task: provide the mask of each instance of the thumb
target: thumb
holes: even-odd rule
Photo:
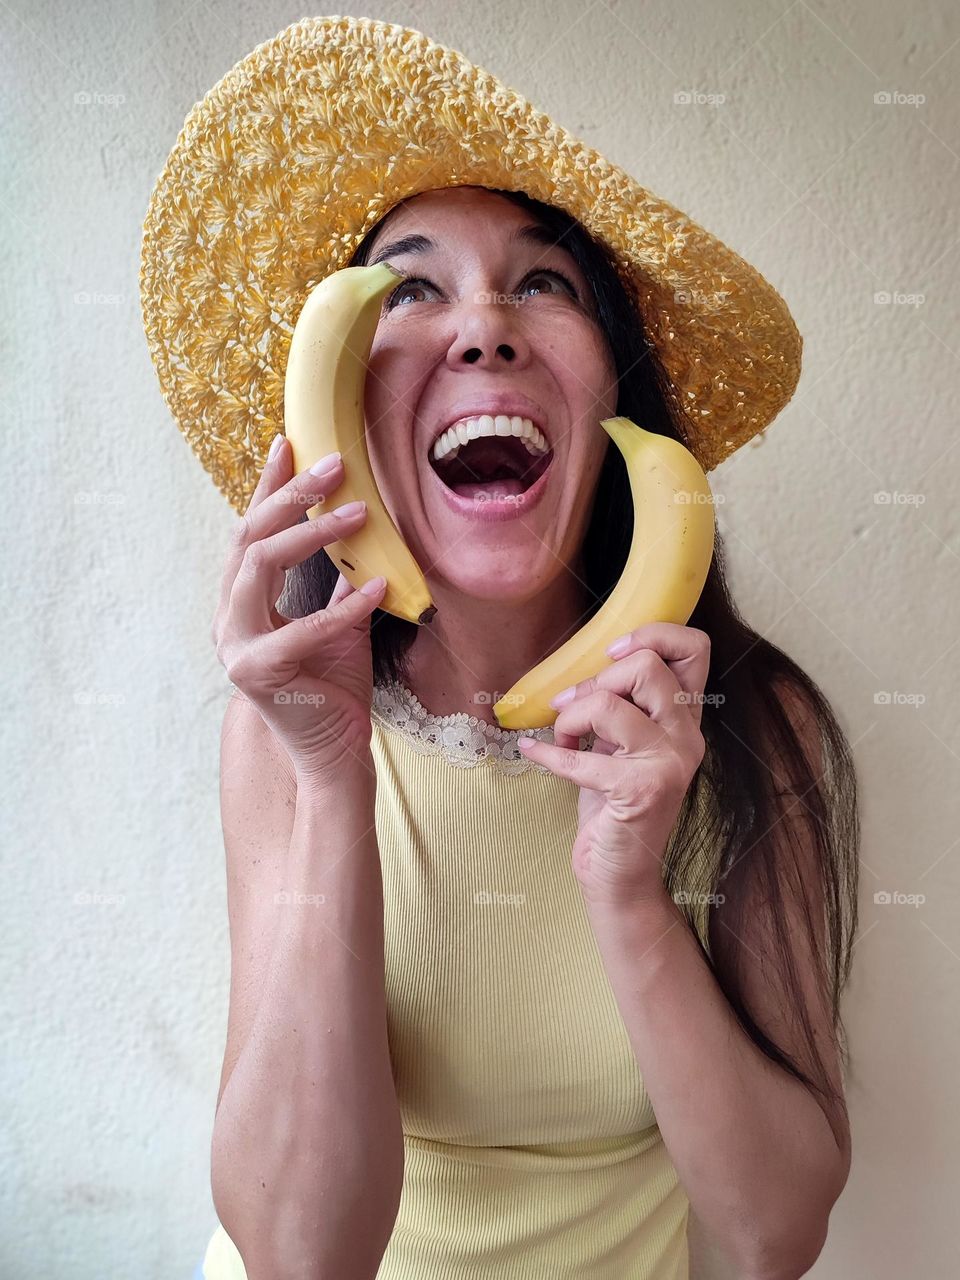
[[[342,573],[338,573],[338,579],[330,598],[328,602],[328,607],[339,603],[355,591],[355,589]]]
[[[338,604],[345,599],[356,593],[357,589],[345,577],[341,571],[328,603],[328,608]],[[373,611],[364,613],[354,625],[352,629],[368,636],[371,626]]]

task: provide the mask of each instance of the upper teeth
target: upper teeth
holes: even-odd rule
[[[549,447],[541,431],[528,418],[483,415],[482,416],[463,418],[444,431],[434,444],[432,454],[434,461],[440,461],[449,454],[455,453],[470,440],[483,436],[514,436],[520,438],[531,454],[538,456],[548,451]]]

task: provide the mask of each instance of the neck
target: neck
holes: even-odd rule
[[[407,656],[409,672],[408,686],[428,712],[441,716],[464,712],[494,726],[498,725],[491,707],[512,685],[579,629],[588,606],[581,563],[565,571],[540,593],[521,606],[470,597],[442,582],[430,590],[438,611],[431,623],[420,627]]]

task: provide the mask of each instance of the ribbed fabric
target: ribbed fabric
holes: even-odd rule
[[[510,776],[489,759],[469,768],[455,767],[441,755],[418,753],[404,735],[375,719],[372,745],[377,771],[376,821],[384,885],[386,983],[389,1039],[405,1137],[404,1182],[398,1217],[376,1280],[688,1280],[687,1200],[662,1140],[628,1037],[607,979],[570,861],[577,825],[577,787],[537,768]],[[246,1280],[242,1260],[220,1226],[205,1255],[205,1280]]]

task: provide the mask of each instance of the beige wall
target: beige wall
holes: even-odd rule
[[[309,10],[309,6],[186,0],[176,6],[17,3],[1,13],[6,141],[2,203],[7,452],[3,514],[7,596],[6,806],[3,1021],[18,1037],[0,1070],[10,1121],[0,1134],[8,1223],[0,1271],[25,1277],[189,1277],[213,1226],[207,1155],[228,1007],[228,947],[217,787],[218,732],[227,686],[208,637],[232,512],[194,461],[163,405],[139,323],[138,238],[148,194],[189,108],[240,57]],[[831,697],[855,747],[864,793],[862,925],[846,1007],[857,1077],[848,1085],[856,1155],[815,1275],[820,1280],[943,1280],[954,1273],[958,1135],[954,1094],[958,1032],[957,830],[960,752],[956,715],[960,577],[957,505],[958,257],[960,13],[949,3],[670,0],[376,4],[373,16],[414,26],[463,51],[742,252],[788,299],[806,343],[799,392],[759,446],[746,448],[713,474],[737,598],[749,621],[802,663]],[[726,1271],[707,1257],[694,1231],[695,1277],[714,1280]],[[876,893],[925,895],[921,905],[875,902]]]

